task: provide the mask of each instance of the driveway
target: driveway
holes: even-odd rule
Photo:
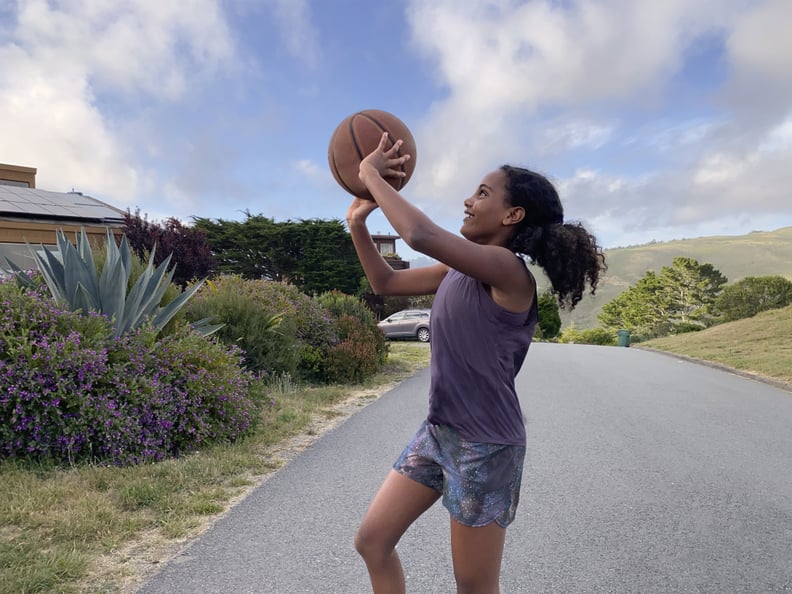
[[[792,393],[736,375],[640,349],[539,343],[532,346],[518,381],[529,437],[520,510],[508,534],[502,574],[502,593],[649,592],[792,592]],[[378,485],[425,414],[429,372],[423,370],[336,427],[267,480],[139,589],[146,594],[276,593],[280,594],[369,593],[366,572],[352,545],[354,531]],[[446,511],[438,503],[408,531],[399,546],[410,593],[454,593]]]

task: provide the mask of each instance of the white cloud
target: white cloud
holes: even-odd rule
[[[429,63],[438,85],[446,90],[445,98],[435,103],[416,136],[426,170],[417,169],[414,191],[421,196],[436,196],[450,212],[480,176],[498,164],[521,159],[582,171],[560,182],[568,213],[609,229],[666,229],[675,225],[700,226],[735,217],[761,218],[777,212],[792,213],[788,190],[792,185],[789,117],[792,106],[792,39],[785,24],[792,20],[792,4],[787,0],[769,0],[746,3],[739,0],[640,2],[617,0],[567,2],[500,0],[413,0],[407,5],[413,49]],[[705,39],[717,53],[719,39],[725,43],[720,58],[725,81],[712,80],[711,96],[698,96],[691,112],[680,112],[688,98],[676,98],[676,86],[695,46]],[[655,120],[661,115],[660,126],[647,131],[642,115]]]
[[[134,151],[119,135],[120,125],[104,110],[103,98],[112,97],[133,106],[139,97],[165,101],[182,99],[190,83],[228,63],[234,54],[232,38],[216,2],[209,0],[188,0],[178,3],[131,0],[120,5],[99,0],[76,2],[49,2],[45,0],[23,0],[18,3],[16,28],[6,27],[0,46],[0,109],[5,127],[0,138],[0,161],[38,167],[38,186],[62,190],[76,188],[107,199],[120,206],[133,200],[146,173],[136,169]]]
[[[295,161],[292,165],[295,171],[304,176],[313,180],[321,179],[321,180],[325,181],[329,179],[329,175],[326,167],[320,167],[313,161],[306,159]]]

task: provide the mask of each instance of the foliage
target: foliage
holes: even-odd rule
[[[209,245],[205,231],[182,224],[177,218],[171,217],[162,224],[148,220],[146,216],[141,217],[138,208],[133,215],[128,210],[124,217],[125,235],[131,248],[138,257],[145,260],[154,252],[154,264],[159,265],[171,254],[175,265],[173,282],[183,288],[193,280],[210,276],[218,267]]]
[[[373,342],[377,357],[378,365],[382,365],[386,362],[388,354],[388,344],[383,334],[379,329],[374,315],[365,302],[358,298],[347,295],[337,291],[323,293],[316,298],[317,302],[324,307],[340,322],[341,315],[349,315],[358,319],[367,332],[361,334],[366,342]],[[339,328],[339,335],[342,341],[345,337],[343,328]]]
[[[589,329],[581,330],[572,324],[564,330],[557,340],[562,343],[589,344],[595,345],[612,346],[617,343],[615,333],[600,327]]]
[[[159,306],[171,282],[173,271],[167,272],[170,256],[158,267],[154,266],[152,253],[147,266],[132,287],[128,289],[131,274],[133,257],[125,237],[121,239],[120,248],[116,243],[111,231],[107,231],[103,266],[100,271],[95,262],[87,235],[83,228],[77,238],[76,246],[71,244],[60,229],[57,233],[57,254],[45,246],[33,253],[39,269],[56,303],[64,305],[73,311],[102,313],[112,320],[113,335],[117,337],[149,323],[159,332],[176,314],[200,287],[201,283],[196,284],[165,306]],[[21,285],[33,288],[37,285],[29,276],[14,265],[16,279]],[[196,325],[207,335],[216,329],[206,326],[206,319]]]
[[[210,313],[233,327],[219,337],[224,343],[255,348],[252,353],[246,353],[250,367],[269,374],[287,373],[298,379],[320,381],[322,377],[322,364],[327,348],[339,342],[338,329],[332,315],[314,299],[301,292],[297,287],[280,282],[261,280],[247,280],[237,275],[224,275],[214,280],[210,286],[203,290],[187,305],[187,319],[200,319]],[[278,315],[280,322],[272,331],[258,332],[268,328],[264,321]],[[245,330],[244,325],[258,319],[255,328]],[[235,311],[244,317],[234,322]],[[230,307],[230,312],[223,313],[224,307]],[[239,343],[240,338],[251,342]]]
[[[259,409],[256,377],[241,371],[239,350],[224,348],[185,329],[157,341],[154,328],[142,326],[121,336],[111,336],[111,321],[96,312],[85,315],[62,309],[42,292],[2,283],[0,289],[0,457],[67,462],[94,461],[122,465],[153,461],[191,451],[207,443],[235,440],[251,428]]]
[[[614,329],[623,328],[629,329],[635,334],[643,336],[659,336],[667,334],[670,328],[669,319],[670,304],[667,295],[663,289],[663,282],[654,271],[647,271],[646,275],[627,290],[611,301],[604,305],[598,317],[602,325],[606,328]]]
[[[381,315],[380,319],[384,319],[396,312],[406,309],[411,309],[411,297],[405,296],[383,296],[380,297],[382,304],[380,315]]]
[[[330,290],[339,290],[348,294],[356,294],[360,288],[360,281],[363,273],[349,235],[341,221],[315,219],[279,222],[261,215],[252,215],[247,211],[245,221],[212,220],[204,218],[196,218],[195,227],[205,232],[222,272],[240,275],[248,279],[263,279],[294,284],[307,294],[315,295]]]
[[[538,297],[538,327],[541,331],[541,339],[550,340],[558,336],[561,326],[561,321],[558,302],[554,295],[548,291]]]
[[[341,314],[338,320],[340,339],[339,343],[330,347],[327,352],[324,364],[324,380],[331,383],[353,383],[358,382],[375,373],[381,366],[382,357],[377,351],[377,343],[376,334],[382,336],[381,332],[374,332],[356,317],[348,314]]]
[[[755,277],[749,276],[731,285],[726,286],[715,302],[715,306],[725,322],[751,317],[760,312],[784,307],[792,303],[792,282],[781,276],[767,276]]]
[[[656,337],[693,327],[704,328],[716,323],[715,301],[727,279],[710,264],[700,264],[692,258],[676,257],[671,266],[664,266],[659,274],[649,271],[634,285],[604,306],[598,317],[602,325],[610,329],[625,328],[642,337]]]
[[[328,291],[317,296],[315,299],[317,303],[328,310],[333,316],[337,318],[344,314],[350,315],[359,319],[363,324],[376,325],[376,320],[373,313],[364,302],[357,298],[343,293],[339,291]]]
[[[431,309],[435,297],[434,293],[429,295],[411,296],[409,299],[409,309]]]
[[[684,325],[697,325],[701,328],[705,328],[715,324],[716,316],[714,310],[714,303],[722,288],[727,282],[727,278],[711,264],[701,264],[693,258],[675,257],[670,267],[662,267],[661,276],[664,282],[664,289],[669,295],[669,300],[672,305],[671,314],[671,320],[672,328]]]
[[[268,299],[263,288],[264,281],[247,281],[238,276],[225,275],[208,282],[206,287],[193,298],[185,309],[188,320],[209,318],[224,325],[216,333],[217,338],[225,344],[238,346],[243,352],[244,364],[247,369],[270,376],[297,376],[300,359],[300,346],[297,338],[296,323],[292,316],[285,316]]]

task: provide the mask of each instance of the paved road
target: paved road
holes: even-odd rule
[[[529,438],[521,506],[508,535],[502,578],[502,593],[792,592],[792,394],[727,372],[636,349],[568,345],[534,344],[518,380]],[[141,588],[140,594],[218,593],[353,594],[368,592],[366,573],[352,546],[353,533],[376,487],[425,414],[428,373],[421,372],[337,427],[268,480]],[[438,503],[408,531],[399,547],[411,593],[454,593],[446,511]]]

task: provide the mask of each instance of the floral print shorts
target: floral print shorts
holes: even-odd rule
[[[393,466],[397,472],[443,494],[443,503],[453,519],[466,526],[475,527],[485,526],[494,521],[505,529],[514,519],[519,498],[525,450],[524,446],[471,442],[462,438],[456,430],[448,426],[432,424],[425,420]]]

